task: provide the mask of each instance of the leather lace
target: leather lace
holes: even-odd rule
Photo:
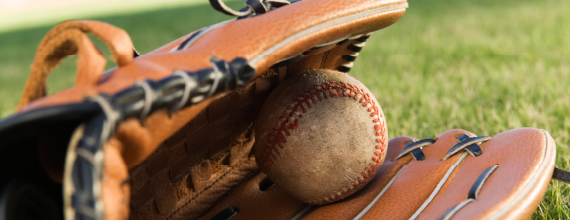
[[[570,184],[570,172],[568,171],[563,170],[556,167],[555,167],[552,178],[566,183],[569,184]]]
[[[290,4],[290,2],[286,0],[246,0],[244,4],[246,4],[244,8],[238,11],[236,11],[224,4],[222,0],[210,0],[210,3],[214,9],[223,13],[227,15],[233,16],[237,16],[241,18],[266,13],[270,11],[274,8],[278,8]]]

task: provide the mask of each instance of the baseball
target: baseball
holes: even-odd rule
[[[338,201],[356,192],[369,182],[383,162],[386,154],[388,137],[384,115],[374,96],[362,83],[348,74],[330,70],[313,70],[292,77],[281,84],[268,97],[261,110],[255,128],[256,141],[254,145],[257,163],[262,171],[278,186],[289,192],[294,197],[309,204],[319,205]]]

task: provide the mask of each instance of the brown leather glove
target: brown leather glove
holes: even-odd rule
[[[0,218],[59,219],[190,219],[228,218],[259,219],[321,218],[334,219],[353,218],[359,216],[371,218],[409,218],[417,212],[419,217],[432,218],[444,216],[448,209],[451,215],[473,218],[500,217],[528,217],[537,206],[554,169],[554,145],[549,135],[541,130],[523,129],[503,133],[489,140],[477,139],[483,152],[480,156],[475,145],[461,146],[444,161],[447,151],[457,144],[470,140],[471,133],[456,130],[445,133],[432,142],[426,141],[411,144],[402,157],[395,159],[412,138],[396,138],[391,141],[385,163],[373,181],[360,192],[346,200],[331,205],[310,207],[288,196],[260,173],[251,152],[254,141],[253,125],[262,104],[270,92],[289,76],[315,69],[332,69],[347,72],[372,31],[386,27],[396,22],[404,13],[407,7],[406,1],[350,0],[304,0],[290,5],[280,0],[249,1],[243,11],[233,11],[219,1],[210,0],[216,9],[241,18],[201,29],[145,55],[138,56],[125,32],[108,24],[94,21],[71,21],[62,23],[52,29],[40,44],[17,114],[0,122],[0,163],[3,177],[0,181]],[[64,57],[71,54],[79,54],[76,86],[45,98],[45,79]],[[103,73],[104,59],[86,36],[89,31],[110,47],[118,67]],[[481,186],[474,194],[469,192],[473,185]],[[476,180],[481,176],[488,179],[477,185]]]
[[[432,139],[419,140],[409,137],[398,137],[390,140],[385,161],[373,180],[363,189],[347,199],[332,204],[321,206],[310,206],[293,199],[277,186],[272,187],[271,181],[265,178],[265,174],[259,173],[230,191],[222,200],[217,202],[201,219],[228,219],[229,215],[236,215],[232,219],[528,219],[540,203],[555,170],[556,147],[552,138],[546,131],[532,128],[521,128],[501,133],[491,137],[478,137],[467,131],[457,129],[446,132]]]
[[[0,121],[0,162],[2,169],[0,210],[10,210],[4,216],[37,215],[29,218],[106,219],[132,219],[199,218],[229,190],[259,171],[250,152],[253,141],[252,125],[263,102],[272,89],[290,75],[316,69],[330,69],[348,72],[371,32],[392,25],[403,15],[408,5],[405,0],[391,1],[363,0],[339,0],[332,3],[326,0],[306,0],[293,3],[279,0],[247,1],[247,7],[240,12],[232,11],[220,1],[210,1],[215,8],[229,14],[235,13],[241,18],[210,26],[189,34],[148,54],[138,56],[126,32],[108,24],[94,21],[68,21],[55,26],[41,42],[16,115]],[[46,78],[65,56],[79,54],[75,87],[44,98]],[[104,72],[105,60],[85,34],[92,33],[109,47],[117,67]]]

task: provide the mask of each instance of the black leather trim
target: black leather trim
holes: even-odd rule
[[[344,55],[343,54],[342,59],[349,62],[354,62],[356,60],[357,56],[348,55]]]
[[[350,72],[351,68],[350,68],[343,66],[339,66],[338,68],[337,66],[337,71],[343,72],[346,73]]]
[[[397,160],[410,153],[411,153],[415,160],[419,161],[424,160],[425,160],[425,156],[422,150],[422,148],[432,144],[435,143],[435,139],[422,139],[424,140],[415,141],[411,141],[407,143],[405,148],[402,150],[398,156],[396,156],[394,160]]]
[[[476,157],[481,156],[483,152],[479,145],[475,144],[474,144],[467,146],[465,149],[471,156]]]
[[[222,0],[209,0],[213,8],[227,15],[233,16],[237,16],[241,18],[246,18],[254,15],[258,15],[266,13],[270,11],[274,8],[278,8],[290,4],[287,0],[246,0],[245,3],[246,7],[238,11],[236,11],[224,4]]]
[[[361,37],[357,39],[356,40],[360,42],[365,42],[369,39],[371,35],[368,35]]]
[[[346,39],[344,40],[343,40],[337,43],[337,45],[341,46],[344,45],[345,45],[350,42],[350,39]]]
[[[285,60],[283,60],[273,65],[271,68],[276,68],[286,66],[293,63],[298,61],[305,56],[301,54],[302,55],[297,55]]]
[[[248,7],[252,9],[256,14],[262,14],[268,12],[270,9],[271,5],[262,1],[263,0],[246,0],[245,3]]]
[[[495,165],[485,169],[477,179],[473,185],[468,193],[468,195],[467,200],[461,202],[447,210],[439,219],[440,220],[448,220],[452,218],[458,211],[470,203],[476,200],[484,184],[489,177],[499,166],[500,165]],[[463,137],[457,138],[464,141],[470,139],[467,135],[467,138]]]
[[[216,214],[213,218],[212,216],[211,220],[226,220],[230,219],[236,215],[238,214],[239,210],[238,208],[229,207]]]
[[[177,49],[178,50],[183,50],[189,42],[191,42],[195,37],[199,36],[201,32],[202,32],[206,29],[210,28],[211,27],[207,27],[202,29],[201,29],[197,31],[192,35],[181,43]]]
[[[211,5],[214,9],[227,15],[240,17],[247,16],[253,13],[253,11],[251,10],[243,11],[245,12],[240,11],[236,11],[224,4],[222,0],[209,0],[209,1]]]
[[[265,191],[274,186],[274,182],[270,179],[268,178],[266,178],[262,180],[259,185],[261,191]]]
[[[464,134],[456,139],[458,139],[459,143],[454,146],[448,151],[443,159],[443,160],[447,160],[450,157],[456,154],[462,150],[467,150],[467,152],[471,155],[475,157],[479,156],[483,153],[481,148],[480,148],[477,143],[482,143],[492,139],[492,137],[484,136],[471,138]],[[471,146],[473,145],[477,145],[478,146]]]
[[[468,199],[452,207],[445,212],[444,215],[439,218],[439,220],[450,220],[460,209],[464,207],[470,203],[474,201],[475,200],[469,199]]]
[[[354,45],[355,44],[352,44],[348,46],[347,49],[352,52],[358,53],[362,51],[363,47],[359,47]]]
[[[90,118],[102,110],[96,103],[86,102],[78,103],[55,106],[31,110],[11,116],[0,121],[0,138],[0,152],[4,147],[8,147],[12,143],[24,138],[32,136],[36,136],[43,133],[48,129],[53,129],[55,124],[61,125],[68,124],[72,127],[78,125],[81,121]]]
[[[477,179],[473,185],[472,186],[468,193],[468,198],[471,199],[477,199],[478,195],[482,188],[485,183],[490,176],[499,166],[500,165],[495,165],[485,169]]]
[[[102,154],[103,147],[121,121],[127,118],[139,117],[142,113],[146,115],[161,109],[170,109],[180,104],[183,97],[189,97],[183,106],[188,106],[196,104],[216,94],[241,87],[246,86],[255,74],[255,70],[245,58],[237,58],[230,62],[223,61],[215,57],[211,57],[212,68],[191,72],[184,72],[191,80],[185,80],[179,75],[173,75],[157,81],[147,80],[145,84],[146,88],[135,85],[113,95],[101,94],[96,97],[89,97],[81,103],[50,107],[28,111],[6,119],[0,122],[0,142],[11,143],[23,138],[33,137],[62,124],[69,126],[85,122],[85,129],[75,151],[77,156],[72,165],[72,182],[76,193],[71,198],[76,214],[76,219],[103,219],[103,208],[97,204],[100,200],[100,183],[103,177],[103,157],[93,155]],[[5,146],[9,147],[13,145],[0,145],[0,153]]]
[[[412,150],[410,153],[415,160],[418,161],[422,161],[426,159],[425,154],[424,154],[422,149],[417,148],[417,149]]]
[[[136,58],[141,55],[134,47],[133,50],[133,58]]]
[[[570,172],[568,171],[563,170],[556,167],[555,167],[552,178],[563,182],[569,184],[570,184]]]

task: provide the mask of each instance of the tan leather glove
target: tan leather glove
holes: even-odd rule
[[[349,70],[370,33],[395,23],[404,13],[408,5],[406,1],[340,0],[332,4],[326,0],[306,0],[293,3],[277,0],[247,1],[247,8],[237,15],[241,18],[210,26],[184,36],[148,54],[138,56],[125,32],[108,24],[95,21],[68,21],[55,26],[41,42],[16,115],[0,121],[0,163],[6,170],[0,183],[2,194],[1,210],[10,210],[6,216],[17,216],[14,210],[27,210],[24,214],[36,213],[44,218],[89,219],[127,219],[199,218],[230,189],[257,172],[257,165],[250,154],[252,139],[252,124],[267,95],[289,75],[315,69]],[[76,87],[45,97],[45,79],[63,58],[73,54],[79,54]],[[109,47],[117,67],[103,72],[105,61],[85,33],[92,33]],[[215,8],[226,13],[236,12],[217,1],[211,1]],[[27,201],[37,201],[36,206]]]
[[[426,141],[410,145],[409,152],[396,159],[412,138],[395,138],[390,142],[386,161],[374,180],[360,192],[340,202],[323,206],[309,206],[291,198],[259,172],[251,151],[254,141],[253,123],[263,102],[274,88],[291,75],[315,69],[330,69],[348,72],[371,32],[394,24],[404,13],[407,7],[406,1],[338,0],[333,4],[325,0],[305,0],[289,5],[279,0],[249,1],[246,9],[239,12],[228,8],[219,1],[211,0],[215,8],[226,13],[238,15],[240,19],[216,24],[189,34],[148,54],[138,56],[125,32],[108,24],[94,21],[72,21],[61,23],[49,32],[40,45],[17,114],[0,121],[0,164],[2,168],[0,183],[0,218],[65,219],[225,219],[276,219],[307,218],[348,219],[356,217],[406,219],[417,213],[419,218],[455,217],[459,219],[497,217],[528,217],[537,206],[554,169],[554,144],[546,132],[534,129],[522,129],[502,133],[480,144],[481,154],[471,144],[446,157],[448,150],[473,134],[458,129],[444,133],[433,143]],[[79,54],[76,87],[43,98],[47,76],[65,56],[72,54]],[[110,47],[117,67],[103,73],[104,60],[84,33],[92,33]]]
[[[532,128],[521,128],[504,132],[491,137],[478,137],[468,131],[456,129],[448,131],[432,139],[419,140],[409,137],[397,137],[390,140],[385,161],[373,180],[363,189],[347,199],[335,203],[322,206],[311,206],[295,200],[277,186],[272,187],[271,181],[263,173],[259,173],[233,189],[220,201],[209,210],[201,219],[225,219],[235,213],[234,219],[528,219],[539,205],[552,177],[556,155],[556,147],[552,138],[546,131]]]

